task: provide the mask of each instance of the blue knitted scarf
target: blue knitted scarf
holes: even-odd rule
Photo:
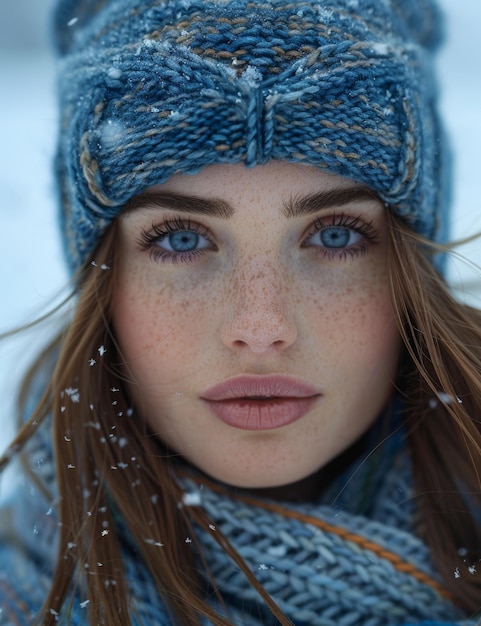
[[[190,470],[177,473],[184,495],[178,506],[203,508],[210,522],[204,527],[196,526],[196,540],[200,543],[211,577],[205,576],[206,593],[217,610],[238,626],[273,626],[278,623],[243,573],[216,540],[218,533],[226,538],[285,614],[297,626],[350,626],[475,625],[464,620],[452,602],[433,566],[428,548],[417,534],[420,524],[417,518],[409,457],[401,430],[372,451],[372,435],[355,459],[323,492],[316,502],[288,503],[265,499],[214,483]],[[0,621],[1,626],[14,623],[27,625],[40,607],[49,585],[48,570],[55,566],[57,522],[55,510],[47,509],[45,500],[29,488],[25,489],[23,505],[17,507],[16,528],[24,545],[35,551],[36,559],[22,561],[14,545],[0,545]],[[124,520],[117,520],[127,578],[132,596],[132,624],[138,626],[147,624],[174,625]],[[49,428],[41,428],[29,444],[29,456],[36,464],[39,475],[55,491],[55,480]],[[59,623],[85,625],[88,613],[88,600],[79,594],[59,617]],[[226,602],[218,607],[212,581]]]
[[[266,611],[257,593],[215,539],[215,533],[220,531],[232,544],[264,587],[296,625],[335,626],[353,624],[380,626],[421,623],[427,620],[454,620],[460,618],[434,570],[427,546],[413,533],[414,515],[412,503],[412,485],[408,457],[404,450],[392,460],[390,468],[383,476],[367,476],[372,470],[372,465],[368,460],[358,473],[347,472],[339,494],[339,481],[325,493],[319,503],[280,504],[205,486],[202,481],[183,479],[185,506],[202,506],[211,521],[208,528],[199,529],[203,549],[221,594],[244,618],[237,616],[235,624],[272,624],[277,623]],[[362,504],[364,485],[367,479],[375,490],[367,507]],[[353,512],[360,508],[369,509],[369,517]]]
[[[415,532],[420,525],[414,504],[411,468],[403,431],[399,430],[373,451],[371,445],[380,438],[375,426],[355,459],[323,492],[318,501],[310,503],[281,503],[219,485],[196,474],[182,474],[179,480],[184,492],[182,507],[203,507],[209,520],[208,527],[195,528],[211,575],[226,604],[225,613],[235,624],[250,626],[277,624],[257,592],[216,539],[218,532],[227,539],[277,604],[296,626],[387,626],[434,623],[461,624],[461,614],[454,606],[433,565],[428,548]],[[150,599],[145,604],[137,595],[137,606],[149,606]],[[206,587],[212,580],[206,576]]]

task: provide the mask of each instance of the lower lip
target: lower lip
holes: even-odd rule
[[[258,400],[240,399],[216,401],[206,401],[213,413],[222,421],[228,425],[239,429],[256,431],[261,430],[273,430],[290,424],[302,418],[311,408],[319,396],[314,396],[305,398],[288,398],[268,400]]]

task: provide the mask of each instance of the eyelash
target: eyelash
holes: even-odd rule
[[[320,247],[314,246],[317,248],[316,252],[322,255],[329,260],[345,260],[349,258],[354,258],[365,253],[370,245],[376,244],[378,241],[379,233],[371,221],[366,221],[360,216],[354,217],[343,213],[337,214],[335,213],[327,218],[318,218],[314,221],[305,238],[302,247],[311,247],[305,242],[317,233],[329,228],[336,227],[349,229],[362,236],[362,240],[358,243],[350,247],[335,249],[337,248]]]
[[[377,243],[378,237],[378,232],[371,222],[366,222],[361,216],[353,217],[342,213],[333,215],[326,218],[317,218],[312,224],[302,243],[302,248],[315,247],[317,253],[322,255],[329,260],[354,258],[360,254],[364,254],[370,245]],[[176,252],[164,250],[155,244],[170,235],[182,231],[189,231],[197,234],[207,240],[214,246],[209,230],[195,222],[178,216],[158,224],[153,224],[150,231],[143,230],[139,239],[138,244],[142,250],[150,250],[151,256],[157,262],[170,262],[174,264],[193,262],[206,253],[216,248],[207,248],[182,252]],[[338,249],[311,245],[305,242],[317,233],[332,227],[337,227],[349,229],[362,236],[362,241],[352,246]]]
[[[157,225],[153,223],[150,231],[143,230],[139,239],[139,245],[142,250],[150,250],[151,256],[155,261],[162,262],[170,262],[174,264],[192,262],[205,253],[206,249],[195,250],[183,252],[174,252],[162,249],[155,245],[160,241],[169,235],[183,231],[188,231],[196,233],[212,243],[208,229],[188,219],[184,219],[180,217],[175,217]]]

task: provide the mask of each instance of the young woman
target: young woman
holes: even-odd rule
[[[221,1],[60,0],[56,14],[60,69],[61,120],[57,163],[63,238],[76,296],[69,322],[33,365],[21,391],[22,430],[3,458],[3,466],[21,451],[25,474],[3,511],[0,556],[0,624],[228,624],[364,625],[475,624],[481,605],[481,507],[479,470],[481,459],[481,313],[453,300],[443,278],[448,206],[448,163],[437,112],[431,60],[439,39],[439,14],[430,0]]]

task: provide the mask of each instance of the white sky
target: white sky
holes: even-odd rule
[[[0,8],[0,83],[3,89],[0,104],[0,294],[0,332],[26,319],[41,307],[47,306],[53,295],[66,279],[56,229],[55,203],[50,169],[55,137],[56,117],[53,95],[53,63],[47,52],[46,16],[51,0],[16,0],[16,2],[2,2]],[[477,186],[481,178],[479,148],[481,144],[481,47],[479,43],[481,16],[481,2],[477,0],[441,0],[446,13],[449,39],[440,58],[439,65],[443,97],[442,106],[455,154],[454,236],[459,237],[481,230],[481,201]],[[0,347],[0,425],[9,419],[12,385],[24,362],[32,357],[31,337],[21,346],[12,342]],[[457,266],[450,274],[457,284],[462,277],[470,290],[479,290],[480,278]],[[462,252],[481,265],[481,241],[462,249]]]

